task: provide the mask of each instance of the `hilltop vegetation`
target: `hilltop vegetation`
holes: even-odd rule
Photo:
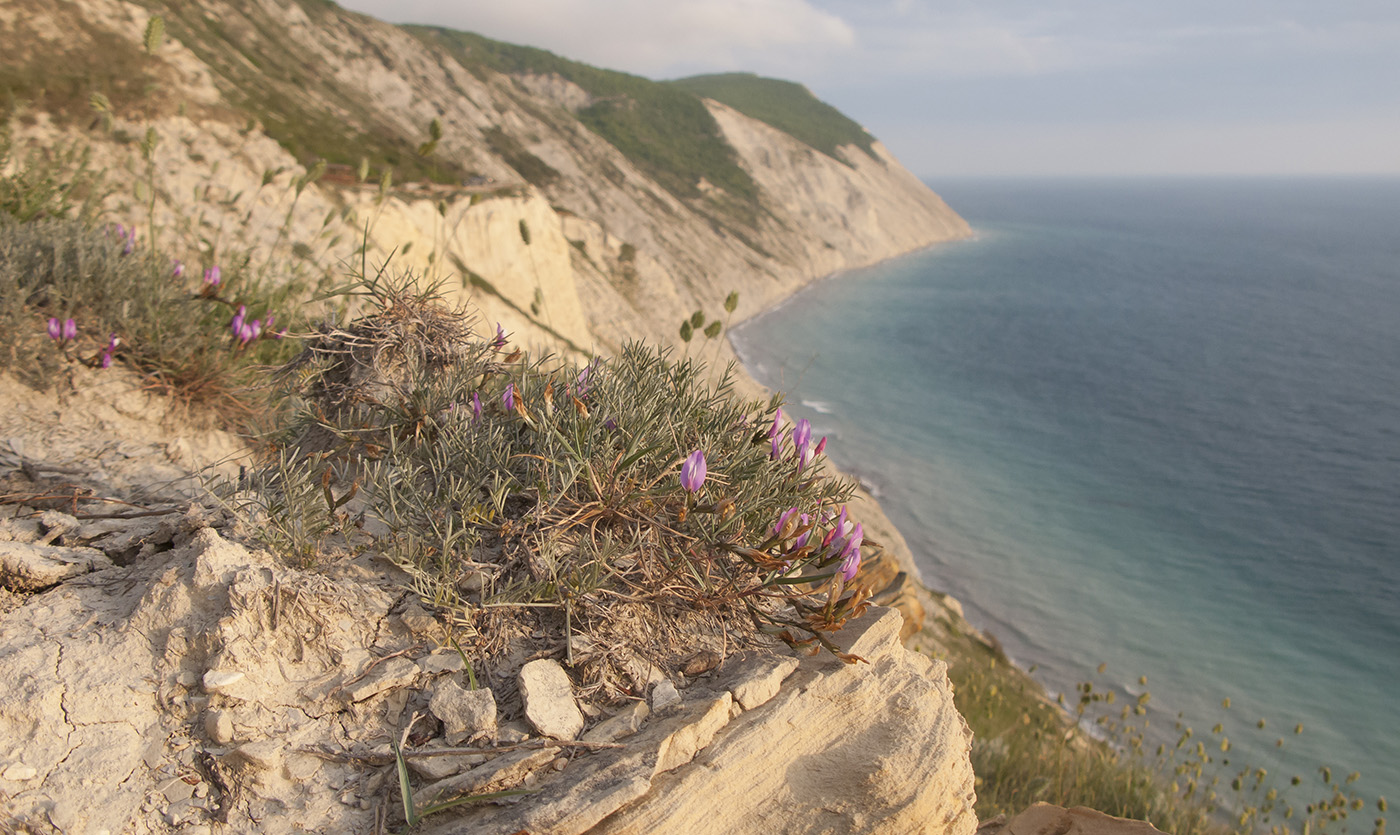
[[[624,154],[639,169],[680,199],[701,197],[700,178],[747,202],[757,198],[757,185],[739,165],[733,148],[724,140],[717,123],[697,97],[681,89],[634,75],[597,68],[558,56],[546,50],[498,42],[473,33],[426,26],[403,27],[433,47],[439,47],[467,69],[481,76],[487,69],[510,75],[530,74],[557,75],[578,85],[591,96],[592,102],[576,112],[577,119]]]
[[[872,156],[874,139],[865,129],[833,107],[817,99],[805,86],[793,82],[761,77],[751,73],[727,73],[696,76],[669,82],[671,86],[704,97],[711,98],[780,130],[837,160],[836,148],[843,145],[856,145]]]

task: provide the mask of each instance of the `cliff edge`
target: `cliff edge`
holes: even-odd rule
[[[531,799],[476,811],[501,832],[707,831],[753,830],[969,833],[975,825],[967,727],[954,709],[944,667],[900,646],[901,616],[883,608],[850,625],[838,644],[868,662],[854,665],[775,654],[644,682],[650,695],[629,713],[587,716],[596,738],[565,742],[524,723],[519,681],[502,688],[505,722],[460,728],[473,688],[437,622],[404,588],[410,580],[369,555],[316,571],[295,569],[233,543],[230,517],[186,503],[199,489],[187,476],[206,464],[236,462],[240,444],[222,433],[191,429],[173,407],[121,373],[74,367],[55,403],[7,378],[0,464],[8,495],[0,527],[2,738],[16,741],[0,754],[4,825],[17,831],[381,831],[400,793],[394,745],[405,745],[416,791],[533,793]],[[630,340],[677,346],[677,326],[697,310],[717,319],[728,295],[738,293],[742,318],[819,277],[969,234],[967,225],[876,142],[818,147],[718,99],[461,33],[393,26],[314,0],[213,0],[207,3],[15,0],[0,10],[0,71],[11,160],[69,153],[103,178],[89,196],[149,247],[175,255],[193,271],[222,267],[226,280],[327,290],[351,271],[407,271],[442,288],[528,348],[576,358],[613,353]],[[133,516],[78,511],[89,496],[150,508]],[[715,340],[714,364],[733,358],[726,343]],[[727,797],[728,817],[713,814],[712,797]]]

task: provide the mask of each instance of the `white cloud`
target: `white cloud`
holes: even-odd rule
[[[443,0],[347,0],[346,7],[394,22],[426,22],[476,32],[497,39],[541,47],[586,63],[656,77],[665,77],[692,72],[743,69],[772,72],[798,70],[816,65],[826,56],[848,50],[857,39],[853,28],[837,15],[817,8],[807,0],[539,0],[461,4]]]
[[[870,33],[863,45],[866,51],[880,62],[883,70],[942,79],[1032,76],[1075,70],[1108,68],[1138,62],[1154,50],[1149,46],[1124,40],[1103,40],[1039,30],[1009,22],[966,20],[955,24],[909,29],[893,29]]]
[[[1289,58],[1329,53],[1391,55],[1400,49],[1400,5],[1389,11],[1350,8],[1346,0],[1339,0],[1326,11],[1288,0],[1235,0],[1231,2],[1184,0],[1174,3],[1125,3],[1120,0],[1057,0],[1053,2],[937,0],[820,0],[824,8],[845,18],[859,33],[862,58],[880,71],[923,74],[933,79],[1008,78],[1178,63],[1188,68],[1202,58],[1214,56],[1214,60]]]

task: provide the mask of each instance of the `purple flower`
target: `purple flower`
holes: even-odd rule
[[[62,337],[64,341],[70,341],[76,338],[77,334],[77,326],[74,319],[68,317],[64,322],[62,328]]]
[[[109,335],[109,340],[105,349],[109,353],[114,351],[120,343],[120,340],[117,333],[114,332]]]
[[[47,322],[47,332],[51,339],[58,341],[62,340],[63,327],[59,320],[54,317],[50,317]]]
[[[610,431],[617,431],[618,427],[614,419],[608,418],[603,423],[604,427]]]
[[[698,492],[705,480],[707,473],[707,466],[704,454],[701,450],[697,449],[686,458],[681,467],[680,480],[682,487],[692,493]]]
[[[792,431],[792,438],[796,449],[801,450],[809,444],[812,430],[810,422],[805,418],[799,420]]]
[[[793,549],[800,549],[805,547],[811,535],[812,531],[810,526],[811,520],[809,515],[804,513],[800,517],[800,521],[799,528],[807,526],[807,530],[797,537],[793,545]]]
[[[782,513],[774,527],[773,532],[775,536],[784,537],[784,529],[793,518],[799,514],[798,508],[792,507]]]
[[[107,369],[111,366],[113,359],[112,353],[108,349],[101,354],[100,367],[103,369]]]
[[[482,415],[482,407],[479,392],[473,392],[471,400],[472,421],[474,423],[480,420]]]
[[[861,562],[860,548],[863,540],[863,527],[860,523],[856,523],[841,553],[842,560],[840,569],[845,581],[849,582],[855,577]]]
[[[221,271],[218,264],[204,270],[204,275],[203,280],[205,285],[210,289],[219,287],[221,282]]]
[[[515,388],[513,383],[509,383],[506,387],[502,397],[503,404],[508,412],[515,410]]]
[[[247,312],[246,305],[240,305],[230,324],[230,329],[240,348],[244,347],[259,336],[262,332],[263,326],[261,322],[256,319],[250,321],[246,319]]]
[[[122,251],[122,255],[130,255],[134,249],[136,237],[136,231],[134,227],[126,234],[126,239]]]
[[[827,443],[827,437],[823,436],[813,451],[813,456],[819,456],[823,453]]]
[[[832,529],[827,533],[822,542],[822,547],[826,548],[836,543],[835,550],[840,550],[844,544],[844,539],[852,528],[851,524],[847,517],[847,507],[843,505]]]
[[[575,386],[576,394],[580,399],[584,399],[592,387],[589,382],[593,372],[597,366],[599,361],[595,359],[583,368],[579,373],[577,377]]]
[[[182,278],[184,274],[184,266],[182,262],[177,259],[173,259],[173,264],[172,277],[176,279]]]
[[[781,425],[783,414],[781,407],[779,407],[775,412],[773,422],[768,432],[768,437],[771,439],[778,435]]]
[[[243,347],[258,337],[261,331],[261,323],[256,319],[249,322],[240,322],[234,333],[240,347]]]
[[[495,336],[491,343],[491,348],[498,350],[506,344],[506,337],[502,326],[498,321],[496,328]]]
[[[771,437],[770,460],[777,460],[781,457],[783,442],[783,437],[779,434],[773,434]]]

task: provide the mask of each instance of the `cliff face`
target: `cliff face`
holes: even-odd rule
[[[729,292],[740,293],[740,319],[821,276],[968,234],[967,225],[877,143],[818,149],[729,106],[661,85],[475,39],[397,28],[316,0],[8,0],[0,9],[0,85],[19,155],[82,146],[107,178],[106,208],[148,242],[198,268],[216,265],[241,280],[341,283],[347,270],[406,271],[477,307],[487,329],[500,322],[518,344],[576,355],[613,352],[629,338],[674,344],[678,323],[698,308],[715,317]],[[382,566],[352,566],[335,582],[226,549],[201,518],[119,533],[110,555],[96,550],[113,532],[55,520],[0,531],[9,555],[53,574],[0,606],[13,645],[10,688],[0,695],[0,730],[26,747],[0,763],[0,813],[70,832],[95,831],[119,818],[141,832],[213,818],[349,831],[375,817],[392,781],[380,743],[396,735],[406,706],[423,707],[426,684],[457,673],[447,652],[377,668],[377,660],[432,638],[433,620],[403,609]],[[970,832],[974,826],[967,728],[955,711],[943,667],[898,646],[899,617],[886,611],[848,638],[868,641],[863,666],[789,659],[790,682],[749,704],[746,683],[715,680],[688,690],[682,709],[660,714],[613,760],[598,756],[580,765],[549,746],[485,769],[510,788],[552,775],[602,774],[581,807],[570,805],[572,777],[553,780],[562,805],[529,807],[561,821],[531,831],[686,831],[713,806],[694,799],[725,796],[730,817],[712,816],[710,831],[737,831],[758,818],[779,831]],[[4,432],[15,452],[2,462],[91,469],[111,440],[141,436],[160,465],[186,472],[200,464],[196,451],[231,448],[233,439],[165,438],[166,426],[133,405],[134,425],[78,421],[77,401]],[[273,644],[299,640],[291,611],[261,620],[285,585],[345,609],[335,653]],[[111,565],[136,541],[160,541],[131,565]],[[307,690],[312,675],[356,689],[352,695]],[[128,383],[102,392],[114,404],[144,400]],[[323,755],[351,744],[368,759],[347,763]],[[165,21],[164,39],[142,41],[153,14]],[[907,551],[892,530],[888,542],[911,572]],[[290,656],[309,664],[292,676],[279,667]],[[52,437],[63,427],[82,439],[64,447]],[[21,574],[5,564],[0,587]],[[466,776],[482,763],[454,764]]]
[[[76,140],[93,145],[98,163],[113,172],[111,207],[142,229],[159,229],[165,242],[208,264],[256,250],[257,261],[339,278],[347,264],[376,266],[393,252],[393,267],[442,280],[528,343],[559,350],[612,351],[629,338],[674,342],[680,319],[699,308],[714,316],[727,293],[740,292],[742,318],[814,278],[968,234],[967,224],[877,144],[872,155],[851,144],[829,156],[764,123],[707,99],[697,113],[682,107],[691,96],[651,82],[562,61],[524,66],[546,54],[524,51],[513,69],[493,54],[506,46],[416,33],[311,0],[215,0],[198,4],[112,0],[17,0],[0,19],[0,39],[26,46],[0,58],[0,76],[29,104],[19,108],[18,139],[52,147]],[[709,168],[651,161],[624,121],[657,96],[708,137],[693,155]],[[165,22],[165,37],[150,55],[142,50],[142,34],[153,13]],[[91,129],[90,92],[106,96],[108,129]],[[62,65],[71,102],[36,81]],[[319,158],[333,164],[318,180],[306,182],[306,170]],[[625,91],[602,97],[560,74],[571,71],[598,90]],[[141,154],[146,139],[154,143],[149,167]],[[360,160],[367,166],[368,182],[357,182]]]

